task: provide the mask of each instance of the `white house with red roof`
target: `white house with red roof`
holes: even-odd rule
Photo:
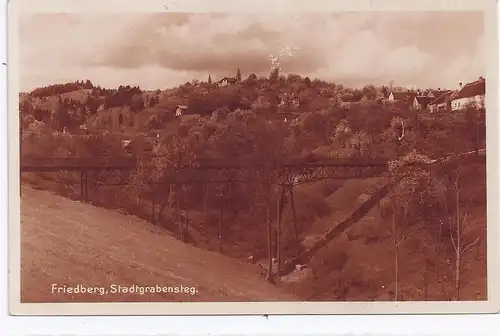
[[[470,103],[475,104],[477,108],[484,108],[485,90],[485,80],[482,76],[479,79],[473,82],[467,83],[465,85],[459,84],[459,90],[454,93],[450,98],[451,102],[451,107],[452,111],[457,111],[466,108]]]

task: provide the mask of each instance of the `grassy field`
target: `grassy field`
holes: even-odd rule
[[[21,302],[81,302],[186,301],[295,301],[295,297],[284,290],[273,286],[263,280],[259,266],[254,265],[181,243],[164,231],[135,217],[76,202],[53,194],[48,191],[36,190],[27,186],[22,186],[21,213]],[[175,286],[196,287],[196,295],[189,293],[180,294],[168,293],[138,295],[129,293],[87,294],[52,293],[52,284],[59,286],[103,286],[107,288],[113,284],[124,286]]]

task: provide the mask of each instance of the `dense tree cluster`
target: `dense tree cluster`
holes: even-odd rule
[[[93,85],[90,80],[82,81],[77,80],[77,81],[71,83],[51,85],[34,89],[30,94],[33,97],[37,97],[39,98],[51,96],[67,93],[81,89],[92,89]]]
[[[137,86],[133,87],[127,86],[120,86],[117,90],[112,92],[105,96],[104,103],[104,109],[108,109],[116,107],[130,106],[131,110],[137,112],[141,111],[145,106],[143,98],[141,89]]]

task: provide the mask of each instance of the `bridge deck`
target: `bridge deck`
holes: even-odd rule
[[[25,157],[20,160],[20,169],[22,172],[45,171],[71,170],[78,171],[96,169],[130,170],[137,166],[137,159],[133,157],[127,157],[115,158],[111,157],[89,158],[47,158]],[[281,167],[294,168],[308,168],[331,167],[386,167],[388,160],[380,158],[379,159],[365,158],[345,158],[343,159],[323,159],[319,160],[297,159],[290,160],[283,163]],[[198,159],[196,168],[201,170],[206,169],[241,169],[260,166],[260,164],[250,160],[230,160],[201,158]]]
[[[51,171],[66,170],[70,171],[72,170],[77,171],[93,169],[105,169],[126,170],[136,168],[137,160],[134,158],[37,158],[31,157],[29,158],[21,158],[20,163],[20,169],[22,172],[37,171]]]

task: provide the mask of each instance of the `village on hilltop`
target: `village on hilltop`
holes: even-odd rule
[[[455,89],[423,89],[400,87],[367,85],[361,89],[351,89],[338,84],[292,74],[285,76],[276,69],[272,71],[268,77],[257,77],[253,72],[243,79],[239,67],[235,77],[223,77],[213,82],[210,73],[207,81],[194,80],[173,88],[164,90],[146,91],[136,86],[122,85],[116,90],[93,85],[89,80],[37,88],[30,93],[21,95],[20,109],[25,115],[31,115],[37,120],[49,124],[54,131],[73,134],[88,134],[105,131],[121,135],[123,148],[129,153],[150,152],[169,128],[175,129],[174,120],[182,121],[185,117],[206,116],[217,119],[219,115],[238,110],[250,110],[272,122],[288,122],[295,121],[310,112],[339,108],[354,113],[364,106],[422,112],[432,113],[453,113],[463,110],[472,103],[478,111],[485,111],[485,78],[481,77],[474,81],[466,82],[459,82]],[[149,141],[136,140],[139,132],[147,132]],[[136,145],[139,141],[144,145]]]
[[[452,112],[462,110],[469,104],[474,103],[479,109],[484,110],[486,89],[484,77],[479,77],[478,80],[467,82],[460,81],[455,89],[444,89],[440,88],[423,90],[414,88],[410,89],[392,89],[385,86],[381,87],[381,96],[377,98],[380,102],[399,103],[400,106],[413,108],[421,111],[426,110],[430,112]],[[285,92],[278,95],[279,99],[278,109],[283,109],[300,106],[300,98],[298,94]],[[242,81],[239,68],[237,77],[222,77],[216,84],[218,88],[223,88]],[[188,105],[176,105],[175,116],[178,117],[187,112],[189,107]],[[345,99],[341,96],[340,100],[344,106],[348,106],[353,103],[352,99]],[[211,76],[209,76],[209,83],[211,83]],[[250,77],[255,76],[251,73]],[[319,93],[323,95],[324,91]]]
[[[485,80],[483,77],[479,77],[479,79],[468,83],[459,82],[458,87],[454,90],[441,90],[440,88],[436,90],[427,90],[423,92],[419,90],[406,92],[402,91],[391,91],[387,98],[388,101],[404,101],[411,104],[415,108],[419,110],[423,110],[427,109],[431,112],[442,112],[457,111],[466,107],[467,103],[473,102],[483,109],[484,109],[485,88]]]

